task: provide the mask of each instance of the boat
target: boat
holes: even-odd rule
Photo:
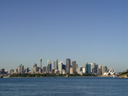
[[[117,78],[117,74],[116,76],[114,73],[113,78]]]

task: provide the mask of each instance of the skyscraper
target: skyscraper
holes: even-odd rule
[[[70,74],[70,71],[71,61],[68,57],[66,60],[66,73],[69,74]]]
[[[49,59],[47,62],[47,72],[50,72],[52,67],[51,61]]]
[[[55,63],[55,69],[58,69],[58,60],[56,58]]]
[[[37,66],[36,62],[33,66],[33,68],[36,67],[37,67]]]
[[[91,65],[87,63],[85,65],[86,69],[86,73],[89,74],[91,73]]]
[[[76,61],[72,61],[72,63],[73,73],[76,73]]]
[[[61,73],[62,69],[63,61],[62,61],[61,62],[60,61],[58,65],[58,69]]]
[[[103,66],[102,74],[105,74],[103,73],[107,72],[107,66]]]
[[[91,73],[96,73],[96,68],[95,63],[90,63],[91,67]]]

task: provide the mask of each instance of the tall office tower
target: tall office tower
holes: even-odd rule
[[[70,74],[71,74],[75,73],[73,71],[73,69],[74,68],[70,67]]]
[[[42,69],[42,58],[40,58],[40,69]]]
[[[71,61],[68,57],[66,60],[66,73],[69,74],[70,74],[70,71]]]
[[[47,62],[47,72],[50,72],[52,67],[51,61],[49,59]]]
[[[34,67],[34,73],[37,73],[38,71],[38,67]]]
[[[91,67],[91,73],[96,73],[95,63],[90,63]]]
[[[14,70],[13,69],[9,69],[8,72],[8,74],[12,75],[14,72]]]
[[[102,73],[103,75],[106,71],[107,73],[107,66],[103,66]]]
[[[65,72],[66,68],[66,65],[63,64],[62,67],[62,68]]]
[[[97,71],[97,75],[100,75],[98,76],[102,75],[102,71],[101,68],[98,68]]]
[[[37,66],[36,62],[33,66],[33,68],[36,67],[37,67]]]
[[[73,73],[76,73],[76,61],[72,61],[72,63]]]
[[[19,68],[15,69],[14,73],[18,73],[18,69]]]
[[[58,60],[56,58],[55,63],[55,69],[58,69]]]
[[[99,65],[100,70],[101,68],[101,74],[102,72],[102,65]]]
[[[47,72],[50,72],[52,68],[52,64],[48,64],[47,67]]]
[[[22,73],[20,74],[24,73],[24,66],[21,64],[18,68],[18,73]]]
[[[53,67],[55,70],[55,61],[53,61]]]
[[[82,67],[82,73],[86,74],[84,73],[86,73],[86,68],[84,67]]]
[[[58,69],[61,73],[62,69],[63,61],[62,61],[58,63]]]
[[[29,67],[25,68],[25,73],[28,73],[29,72],[29,68],[27,68]]]
[[[43,73],[46,73],[46,67],[44,65],[43,69]]]
[[[47,60],[47,65],[52,63],[51,62],[50,60]]]
[[[91,65],[87,63],[85,65],[86,69],[86,73],[89,74],[91,73]]]
[[[96,71],[97,74],[98,64],[95,65]]]

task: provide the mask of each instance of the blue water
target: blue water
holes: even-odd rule
[[[0,96],[128,96],[128,79],[118,78],[112,79],[114,78],[92,77],[68,77],[70,78],[62,77],[55,77],[57,78],[51,77],[47,77],[43,78],[4,78],[0,79]]]

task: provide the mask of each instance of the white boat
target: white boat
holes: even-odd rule
[[[118,76],[114,74],[113,77],[114,78],[116,78]]]

